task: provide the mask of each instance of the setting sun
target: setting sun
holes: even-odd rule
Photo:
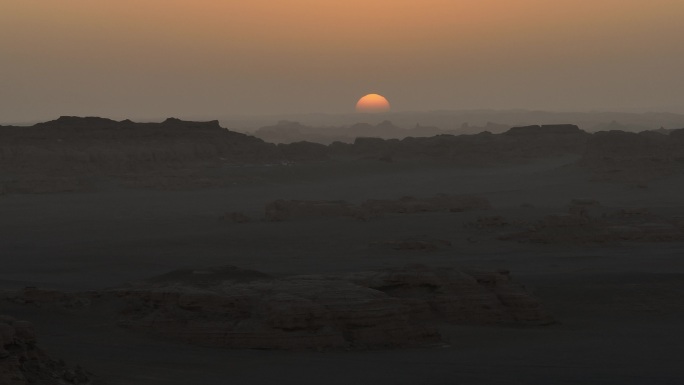
[[[390,104],[386,98],[381,95],[377,94],[369,94],[359,99],[356,105],[356,111],[360,113],[375,113],[388,112],[390,109]]]

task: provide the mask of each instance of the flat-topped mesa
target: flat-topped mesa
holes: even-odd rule
[[[171,117],[172,118],[168,118],[161,123],[162,127],[163,126],[190,128],[218,129],[225,129],[221,127],[218,120],[204,121],[187,121]]]
[[[61,116],[57,119],[36,124],[32,127],[57,127],[92,128],[92,127],[101,128],[114,128],[127,123],[120,122],[106,118],[96,117]]]
[[[589,135],[588,133],[582,130],[578,126],[571,124],[555,124],[553,125],[532,125],[528,126],[514,127],[505,132],[504,135],[512,136],[521,135],[557,134],[582,134]]]
[[[190,128],[199,129],[223,129],[220,125],[218,120],[204,121],[187,121],[171,117],[160,123],[142,123],[134,122],[128,119],[118,121],[106,118],[96,117],[61,116],[57,119],[37,124],[31,127],[40,128],[81,128],[93,130],[104,129],[129,128],[134,126],[140,129],[156,127]]]

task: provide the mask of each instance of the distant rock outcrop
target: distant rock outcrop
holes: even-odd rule
[[[591,135],[572,125],[550,125],[514,128],[502,134],[497,135],[485,132],[474,135],[439,135],[425,138],[409,137],[400,140],[396,139],[384,140],[377,138],[358,137],[353,144],[335,143],[330,146],[331,155],[342,157],[352,155],[362,158],[378,159],[388,157],[395,159],[433,159],[467,165],[491,165],[505,163],[518,163],[536,159],[572,154],[579,155],[583,152],[586,142]]]
[[[46,353],[37,346],[36,336],[30,323],[24,321],[20,321],[8,316],[0,316],[0,385],[85,385],[92,384],[92,375],[79,367],[70,368],[63,361],[50,358]]]
[[[280,121],[275,125],[262,127],[254,132],[255,136],[269,142],[286,144],[304,141],[318,143],[327,145],[336,142],[352,143],[358,137],[375,137],[383,139],[402,139],[409,136],[415,136],[424,137],[442,134],[446,132],[434,127],[416,125],[414,128],[407,129],[396,126],[391,121],[383,121],[376,125],[365,123],[358,123],[350,126],[328,127],[313,127],[304,125],[298,122]]]
[[[579,164],[592,172],[597,180],[623,181],[644,184],[650,180],[669,175],[676,172],[681,172],[681,167],[684,162],[684,128],[665,134],[654,131],[647,131],[636,133],[618,131],[598,132],[590,138]]]
[[[567,124],[560,124],[558,125],[541,125],[543,126],[534,125],[530,126],[514,127],[504,133],[504,135],[512,136],[543,135],[575,135],[585,133],[575,125]]]

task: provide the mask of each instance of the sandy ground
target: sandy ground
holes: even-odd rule
[[[425,163],[388,163],[369,161],[282,166],[228,167],[212,171],[235,176],[236,183],[229,188],[171,191],[124,189],[103,181],[96,193],[0,196],[0,288],[13,288],[31,285],[71,290],[109,287],[183,267],[230,264],[275,274],[319,273],[402,266],[408,263],[461,267],[506,268],[544,302],[559,323],[545,328],[445,327],[449,346],[439,348],[356,352],[294,352],[212,349],[164,342],[115,328],[112,320],[94,314],[48,313],[44,309],[4,304],[1,312],[35,323],[42,344],[50,354],[84,366],[112,384],[319,384],[381,383],[388,384],[678,384],[684,382],[684,332],[680,329],[684,308],[684,242],[544,245],[503,241],[463,226],[479,217],[497,215],[520,221],[566,210],[571,198],[595,199],[608,208],[648,208],[654,213],[684,217],[684,176],[652,182],[647,188],[589,181],[590,176],[572,164],[573,158],[560,158],[542,163],[491,168],[467,168]],[[438,193],[485,195],[495,208],[487,212],[397,214],[362,222],[344,217],[273,222],[260,221],[265,203],[277,199],[347,200],[356,203],[368,199],[433,196]],[[450,240],[452,246],[435,251],[403,251],[373,247],[370,243],[415,238]],[[241,225],[219,219],[224,213],[241,210],[255,220]]]

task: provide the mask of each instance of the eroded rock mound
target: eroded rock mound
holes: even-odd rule
[[[301,349],[364,348],[415,346],[438,341],[437,332],[412,320],[408,307],[399,300],[391,298],[377,291],[344,281],[320,276],[306,276],[278,280],[224,284],[202,290],[187,285],[152,289],[125,290],[117,293],[127,305],[123,312],[120,324],[127,328],[146,331],[196,344],[237,348]]]
[[[346,278],[356,283],[382,292],[392,297],[404,299],[422,319],[440,319],[455,323],[490,324],[507,324],[542,325],[552,322],[551,318],[544,310],[539,301],[530,296],[522,287],[511,280],[509,272],[505,270],[495,272],[472,270],[461,271],[447,268],[436,269],[420,265],[414,265],[407,268],[350,274]]]
[[[229,348],[285,349],[366,349],[428,346],[443,342],[437,326],[445,323],[485,325],[544,325],[554,322],[538,301],[512,280],[507,272],[462,271],[449,268],[434,268],[416,265],[403,268],[367,271],[332,275],[309,275],[276,277],[256,271],[227,266],[212,268],[178,270],[120,288],[94,292],[68,293],[33,288],[2,293],[4,300],[36,306],[67,308],[80,312],[108,311],[121,327],[188,343]]]
[[[36,336],[30,323],[24,321],[20,321],[8,316],[0,316],[0,384],[5,385],[81,385],[92,384],[92,375],[79,367],[69,368],[63,361],[50,358],[46,353],[37,346]]]
[[[294,276],[276,279],[257,279],[246,282],[211,280],[213,285],[199,285],[184,272],[170,274],[178,279],[154,279],[137,286],[116,290],[111,293],[124,302],[120,324],[125,327],[149,332],[193,343],[234,348],[257,348],[280,349],[390,348],[429,345],[440,341],[440,334],[431,325],[436,321],[475,324],[513,324],[538,325],[552,322],[539,302],[512,281],[506,272],[464,272],[452,269],[437,269],[420,266],[413,266],[402,269],[360,272],[355,274]]]

